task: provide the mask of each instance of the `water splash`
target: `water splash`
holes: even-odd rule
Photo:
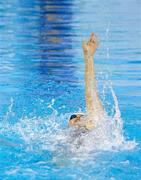
[[[123,127],[123,123],[121,118],[121,114],[119,108],[118,101],[111,84],[110,88],[112,96],[114,101],[114,105],[115,113],[113,117],[106,116],[99,119],[95,119],[95,127],[93,131],[84,133],[80,131],[72,129],[67,127],[65,129],[62,123],[67,123],[67,122],[71,113],[67,114],[63,114],[59,115],[57,111],[54,108],[55,99],[47,106],[53,110],[53,113],[47,117],[43,118],[37,117],[30,118],[26,117],[22,118],[18,122],[13,125],[8,124],[8,122],[3,125],[2,123],[0,124],[1,128],[1,134],[9,133],[15,134],[21,140],[22,140],[24,145],[27,150],[48,150],[53,152],[57,155],[54,157],[61,157],[62,159],[62,154],[68,154],[70,157],[70,153],[77,154],[77,157],[83,153],[83,158],[91,152],[112,151],[125,150],[129,150],[135,148],[136,142],[132,141],[128,141],[124,138]],[[10,110],[13,105],[13,100],[11,103]]]
[[[13,116],[14,114],[14,112],[12,111],[14,103],[14,99],[12,97],[10,100],[10,106],[9,104],[8,109],[4,118],[4,119],[6,122],[9,118],[9,116]]]
[[[108,24],[106,31],[106,40],[108,43],[109,39],[109,35],[111,23],[109,21]],[[109,50],[109,46],[107,44],[106,49],[106,58],[109,59],[110,55]]]

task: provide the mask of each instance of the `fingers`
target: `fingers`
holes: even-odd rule
[[[93,32],[90,37],[90,41],[89,39],[90,42],[94,42],[95,38],[95,36]]]
[[[87,44],[89,45],[94,44],[98,43],[97,42],[97,39],[94,33],[92,33],[89,40]]]
[[[86,42],[87,41],[83,41],[83,44],[86,45],[86,44],[89,45],[91,43],[96,43],[97,41],[97,36],[93,33],[91,33],[91,35],[88,41]]]
[[[96,39],[98,39],[96,35],[93,33],[91,35],[90,42],[95,43],[97,43],[98,40]]]
[[[89,40],[90,41],[84,41],[82,45],[84,51],[86,52],[90,50],[92,52],[94,52],[97,48],[99,44],[99,42],[97,36],[93,33],[92,32]]]

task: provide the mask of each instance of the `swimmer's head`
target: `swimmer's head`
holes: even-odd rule
[[[78,114],[80,113],[76,114],[71,115],[71,116],[69,120],[69,126],[73,126],[78,125],[78,124],[80,121],[82,116],[85,116],[82,114]]]

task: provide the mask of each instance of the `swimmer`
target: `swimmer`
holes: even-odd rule
[[[79,128],[82,127],[89,130],[93,129],[94,125],[94,120],[97,118],[99,118],[105,114],[104,109],[100,99],[99,96],[97,89],[96,77],[95,73],[94,64],[93,58],[97,48],[98,48],[98,40],[95,34],[93,33],[92,33],[89,40],[84,42],[83,43],[82,47],[83,47],[84,56],[85,66],[85,94],[86,108],[86,112],[85,116],[83,113],[76,113],[72,115],[71,116],[69,122],[69,126],[74,126]]]

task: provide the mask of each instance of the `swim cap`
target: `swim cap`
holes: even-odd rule
[[[78,115],[73,114],[72,116],[71,114],[70,120],[78,117],[76,116]]]

